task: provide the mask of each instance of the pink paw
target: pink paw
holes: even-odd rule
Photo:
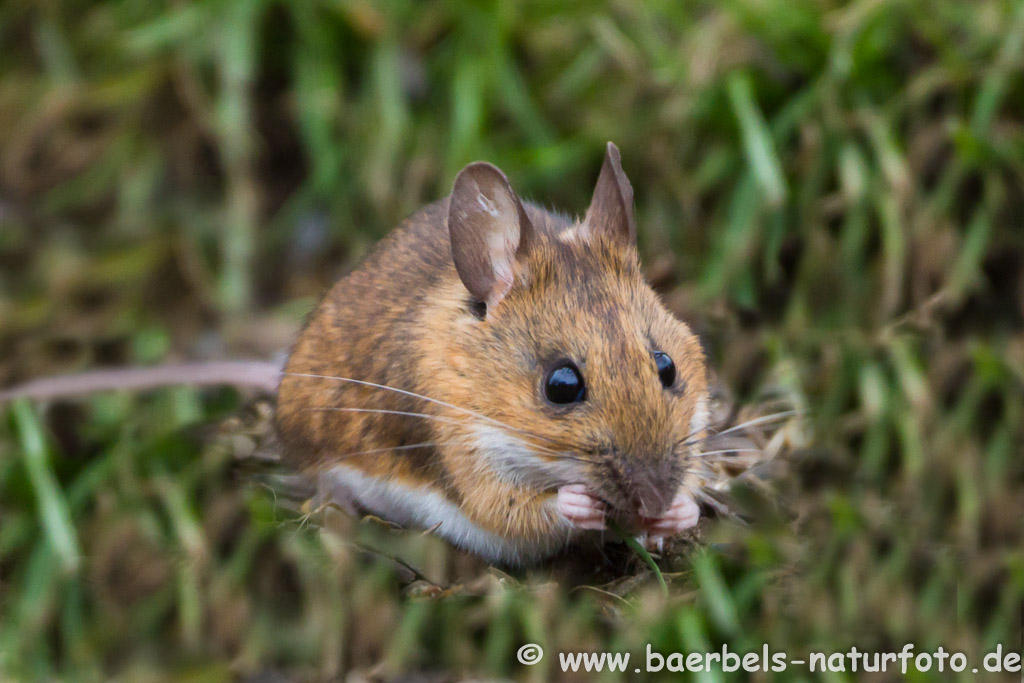
[[[662,550],[664,543],[664,539],[678,534],[696,525],[700,516],[700,508],[690,494],[685,491],[680,491],[675,497],[670,508],[661,516],[657,518],[641,518],[645,538],[644,542],[647,548]]]
[[[558,489],[556,503],[557,510],[574,526],[581,529],[600,530],[605,529],[605,504],[589,494],[586,487],[581,484],[564,485]]]

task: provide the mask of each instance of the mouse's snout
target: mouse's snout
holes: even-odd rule
[[[608,478],[611,484],[606,497],[608,503],[625,519],[630,520],[638,516],[645,518],[657,518],[669,509],[680,483],[680,474],[678,462],[673,459],[636,457],[613,457],[609,463],[611,471]]]

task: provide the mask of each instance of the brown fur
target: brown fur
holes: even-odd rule
[[[691,420],[707,393],[705,362],[696,336],[665,309],[643,278],[632,241],[605,229],[595,230],[594,206],[606,205],[632,218],[632,209],[607,200],[600,183],[586,224],[574,223],[529,204],[521,205],[530,228],[528,246],[516,252],[514,287],[487,307],[485,318],[453,263],[447,224],[449,199],[433,203],[405,221],[323,299],[293,349],[278,395],[277,421],[291,463],[313,474],[343,463],[373,477],[441,493],[478,527],[522,545],[552,543],[551,535],[566,533],[554,525],[549,501],[555,489],[496,475],[479,450],[478,428],[493,428],[536,449],[540,459],[573,467],[578,477],[627,521],[642,503],[648,511],[663,510],[686,477]],[[561,357],[577,362],[587,386],[587,400],[571,407],[551,405],[543,395],[544,370]],[[662,388],[651,353],[663,350],[675,360],[678,377],[673,389]],[[299,375],[354,378],[431,397],[478,415],[403,394],[346,382]],[[427,414],[444,421],[385,413],[339,412],[338,407]],[[425,442],[438,445],[403,448]]]

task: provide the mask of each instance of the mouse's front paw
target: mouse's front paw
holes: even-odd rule
[[[605,528],[605,504],[600,500],[590,495],[586,487],[580,484],[564,485],[558,489],[556,504],[557,509],[574,527],[582,529],[601,530]]]
[[[662,543],[662,539],[676,535],[696,525],[700,516],[700,509],[693,497],[687,491],[680,491],[675,497],[669,509],[662,516],[655,518],[641,518],[643,530],[647,535],[648,544],[660,547]]]

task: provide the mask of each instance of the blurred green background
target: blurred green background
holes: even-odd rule
[[[460,570],[463,560],[427,540],[403,539],[449,590],[409,580],[400,567],[317,530],[239,467],[265,418],[235,391],[185,389],[13,407],[0,412],[0,678],[317,680],[350,670],[386,678],[416,672],[433,681],[470,676],[555,680],[558,650],[705,650],[837,651],[954,648],[979,659],[997,644],[1020,652],[1024,595],[1024,3],[1007,0],[749,0],[582,3],[301,1],[7,0],[0,13],[0,384],[92,367],[207,358],[269,358],[284,351],[318,295],[407,213],[446,194],[459,167],[480,158],[501,166],[522,196],[578,214],[585,210],[607,139],[617,142],[634,186],[644,267],[670,306],[703,333],[722,383],[740,402],[781,390],[808,405],[807,445],[794,450],[749,529],[718,521],[675,575],[667,602],[648,581],[629,590]],[[517,664],[514,652],[523,641],[541,643],[549,656],[534,668]],[[784,680],[857,680],[856,673],[821,676],[804,672],[779,675]]]

